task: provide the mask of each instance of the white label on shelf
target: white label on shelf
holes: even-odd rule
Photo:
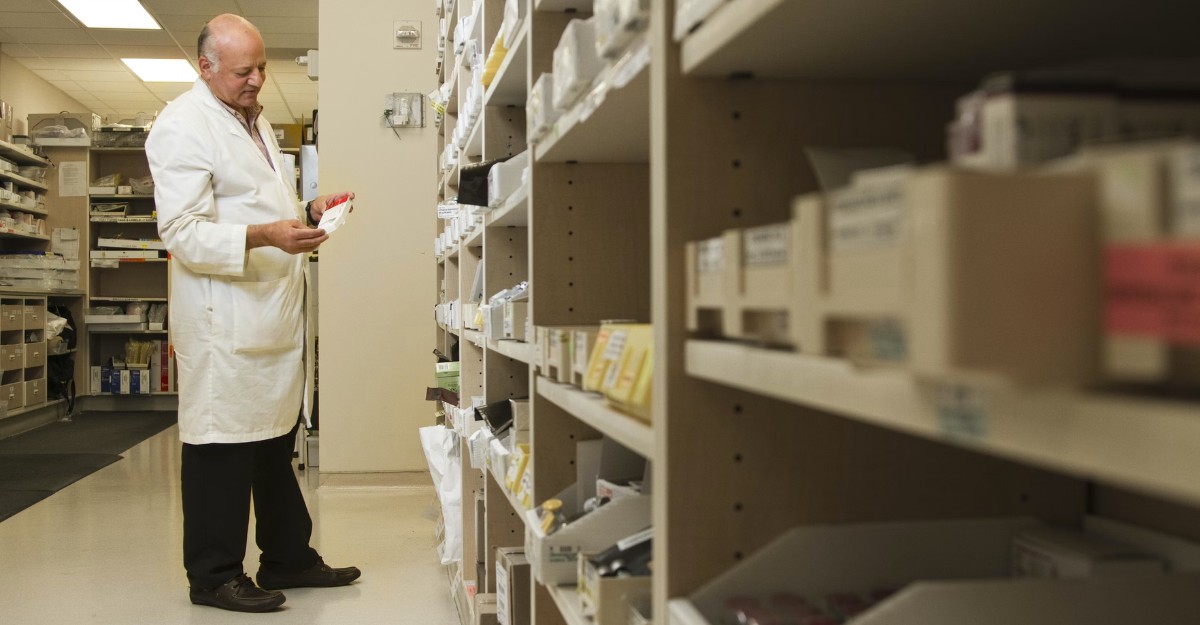
[[[746,266],[755,266],[787,264],[789,258],[790,224],[776,224],[768,226],[747,229],[743,233],[743,261]]]
[[[697,243],[697,268],[700,273],[721,273],[724,269],[724,238],[715,238]]]
[[[833,252],[870,250],[897,244],[903,231],[905,216],[904,180],[892,180],[884,182],[865,184],[831,194],[829,240]]]
[[[961,383],[942,383],[937,388],[937,411],[942,432],[954,438],[986,439],[988,435],[988,418],[987,399],[985,393],[979,389]]]

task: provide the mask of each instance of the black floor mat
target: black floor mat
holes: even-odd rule
[[[120,459],[120,456],[108,454],[68,454],[46,453],[20,454],[6,453],[0,455],[0,497],[6,491],[31,491],[46,490],[54,492]]]
[[[53,491],[26,491],[13,490],[9,491],[0,491],[0,522],[14,515],[32,505],[53,494]]]
[[[121,459],[120,454],[155,434],[176,423],[176,412],[146,412],[122,413],[85,413],[68,422],[57,422],[23,434],[0,440],[0,522],[95,471]]]
[[[140,412],[94,412],[81,414],[68,422],[56,422],[23,434],[0,440],[0,454],[17,453],[72,453],[121,454],[142,441],[176,423],[176,411],[144,411]]]

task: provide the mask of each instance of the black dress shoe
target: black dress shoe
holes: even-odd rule
[[[281,592],[260,589],[247,575],[241,574],[210,591],[190,589],[190,599],[193,604],[211,606],[231,611],[248,612],[264,612],[276,609],[287,600]]]
[[[258,584],[263,588],[272,590],[302,587],[334,587],[348,585],[360,577],[361,573],[357,567],[334,568],[330,567],[321,560],[316,564],[304,570],[292,572],[274,571],[268,568],[260,568],[257,577]]]

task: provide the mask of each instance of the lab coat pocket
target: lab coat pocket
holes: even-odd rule
[[[302,340],[303,281],[290,276],[261,282],[231,282],[234,290],[233,353],[256,353],[285,350],[298,347]]]

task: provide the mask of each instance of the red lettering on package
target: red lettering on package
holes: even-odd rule
[[[1179,345],[1200,346],[1200,243],[1162,243],[1145,245],[1111,246],[1106,250],[1104,260],[1104,328],[1109,335],[1127,335],[1158,338]]]

